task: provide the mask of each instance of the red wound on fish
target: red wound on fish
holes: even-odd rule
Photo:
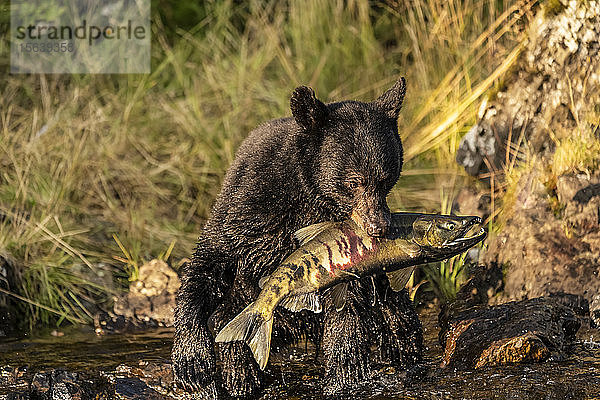
[[[335,240],[340,256],[350,261],[343,263],[335,263],[333,259],[333,252],[328,243],[322,243],[326,248],[328,253],[329,263],[328,268],[330,275],[334,275],[336,270],[346,270],[366,259],[372,254],[377,251],[377,240],[372,240],[372,248],[368,248],[364,243],[362,238],[346,225],[342,225],[341,230],[342,236],[338,239]]]
[[[329,272],[332,276],[334,272],[333,260],[333,256],[331,248],[327,243],[323,242],[322,243],[326,248],[328,252],[329,264]]]

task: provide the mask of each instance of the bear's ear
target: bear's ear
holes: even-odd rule
[[[406,91],[406,83],[404,77],[401,77],[395,84],[378,98],[374,103],[377,107],[383,110],[390,118],[397,119],[401,108]]]
[[[328,110],[325,104],[317,99],[314,92],[311,88],[305,86],[301,86],[295,89],[290,100],[290,107],[294,118],[299,125],[305,130],[310,131],[324,124],[328,116]]]

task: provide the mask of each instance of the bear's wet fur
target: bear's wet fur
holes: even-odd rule
[[[255,129],[242,144],[227,174],[210,216],[200,236],[192,260],[181,270],[182,285],[177,297],[173,366],[178,385],[188,390],[201,390],[236,397],[247,397],[257,393],[263,375],[246,344],[241,342],[214,344],[214,335],[259,295],[258,281],[275,270],[284,259],[298,247],[293,235],[300,228],[323,221],[340,221],[352,217],[374,236],[382,236],[390,222],[386,196],[399,178],[402,166],[402,144],[398,133],[397,120],[405,92],[405,82],[402,78],[374,102],[343,101],[326,105],[317,99],[312,89],[302,86],[294,90],[290,102],[293,117],[270,121]],[[368,378],[371,347],[375,345],[384,360],[398,367],[410,367],[422,357],[422,330],[415,311],[405,291],[397,293],[391,290],[384,276],[353,281],[346,305],[342,311],[335,311],[326,292],[324,313],[317,314],[307,312],[293,313],[278,307],[274,319],[272,351],[306,336],[322,348],[325,359],[326,392],[336,392]]]

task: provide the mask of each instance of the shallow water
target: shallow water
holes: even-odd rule
[[[153,330],[137,334],[98,336],[90,329],[79,329],[74,328],[61,331],[66,335],[62,337],[46,336],[31,338],[11,339],[0,341],[0,365],[24,366],[28,365],[30,369],[40,369],[61,368],[71,370],[111,370],[122,364],[136,364],[141,360],[153,362],[170,362],[170,354],[173,333],[172,329]]]
[[[413,398],[421,399],[600,399],[600,331],[582,327],[569,357],[540,364],[516,365],[504,367],[486,368],[474,371],[457,371],[439,368],[441,349],[437,341],[436,311],[429,309],[420,313],[425,332],[426,356],[426,372],[422,378],[407,385],[406,373],[383,366],[374,368],[373,378],[369,383],[356,388],[347,394],[350,398],[383,399]],[[114,335],[98,337],[90,330],[68,329],[63,337],[46,336],[34,338],[6,339],[0,341],[0,366],[28,367],[24,375],[31,377],[37,371],[56,368],[81,372],[89,379],[110,374],[126,374],[124,366],[138,367],[147,364],[169,366],[172,340],[172,329],[163,329],[138,334]],[[272,355],[267,387],[262,395],[263,399],[297,398],[306,399],[323,399],[321,377],[324,371],[314,360],[314,349],[310,346],[299,345],[285,352]],[[163,390],[152,386],[164,395],[185,398],[180,391],[170,391],[170,379],[162,379]],[[16,388],[0,380],[0,396],[13,392]]]

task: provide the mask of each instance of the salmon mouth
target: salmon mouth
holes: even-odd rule
[[[475,245],[483,240],[487,237],[487,232],[482,225],[484,223],[480,217],[469,217],[463,221],[463,226],[459,231],[456,238],[447,241],[443,243],[442,248],[444,250],[448,250],[453,252],[457,251],[461,252]]]
[[[423,253],[427,262],[435,262],[450,258],[466,251],[477,244],[482,241],[487,237],[487,233],[484,227],[482,226],[483,222],[480,217],[472,216],[474,217],[456,217],[451,219],[463,225],[457,231],[453,238],[447,240],[442,244],[438,246],[422,246]]]
[[[447,230],[443,225],[446,224],[453,229],[452,234],[448,234],[445,238],[434,244],[424,244],[418,243],[421,249],[421,259],[425,262],[432,262],[439,261],[453,257],[465,251],[479,243],[487,237],[487,233],[483,225],[483,220],[477,216],[460,216],[433,214],[409,213],[392,213],[392,221],[390,233],[385,238],[393,240],[400,238],[414,238],[415,228],[415,224],[421,220],[423,221],[421,228],[426,230],[433,229]],[[426,235],[428,232],[420,232],[420,235]],[[439,222],[440,226],[433,226],[438,224]]]

